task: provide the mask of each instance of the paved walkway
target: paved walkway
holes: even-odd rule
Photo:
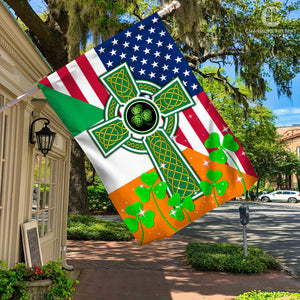
[[[300,288],[300,281],[291,277],[286,273],[273,272],[259,275],[241,275],[212,272],[196,272],[189,267],[184,260],[184,253],[187,243],[195,241],[195,239],[176,234],[171,237],[161,241],[154,242],[142,247],[134,240],[127,242],[81,241],[68,241],[68,250],[67,255],[68,263],[81,272],[79,279],[80,283],[76,287],[72,300],[177,300],[188,300],[209,299],[213,300],[232,299],[244,292],[253,290],[276,291],[290,291],[297,292]]]

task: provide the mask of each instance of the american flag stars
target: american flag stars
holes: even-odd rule
[[[129,30],[122,32],[98,46],[95,49],[98,55],[107,71],[126,61],[133,73],[135,79],[148,80],[162,86],[166,84],[176,77],[179,76],[190,94],[192,96],[196,95],[202,91],[201,87],[190,69],[188,64],[168,32],[165,28],[161,19],[156,14],[149,17],[151,22],[146,19],[140,23],[132,26]]]

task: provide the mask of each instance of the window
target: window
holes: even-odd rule
[[[55,207],[55,193],[57,186],[57,161],[49,156],[49,155],[45,157],[36,153],[34,164],[34,178],[32,204],[32,219],[37,219],[40,238],[48,234],[54,230]]]
[[[286,194],[291,194],[291,192],[289,191],[284,191],[283,194],[288,195]]]
[[[299,159],[300,157],[300,146],[297,146],[296,149],[296,154]]]

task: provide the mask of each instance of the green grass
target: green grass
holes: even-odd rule
[[[132,239],[133,237],[125,224],[120,222],[115,222],[97,219],[93,217],[85,216],[78,216],[74,215],[68,217],[67,230],[67,238],[74,240],[90,240],[113,241],[126,241]]]
[[[279,263],[270,256],[259,249],[252,247],[248,247],[248,256],[244,258],[243,251],[243,246],[224,244],[191,243],[187,245],[185,254],[189,264],[197,270],[204,271],[216,271],[236,273],[255,273],[262,272],[268,269],[279,269]]]
[[[280,292],[271,292],[255,291],[251,291],[253,292],[248,292],[238,296],[238,297],[235,298],[235,300],[262,300],[266,299],[270,300],[277,299],[286,299],[293,300],[291,299],[300,300],[300,293]]]

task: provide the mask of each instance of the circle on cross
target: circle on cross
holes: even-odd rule
[[[128,130],[136,134],[143,135],[148,135],[156,131],[158,127],[160,118],[160,114],[159,109],[156,104],[152,101],[143,97],[139,97],[131,99],[125,106],[123,117],[124,123]]]

